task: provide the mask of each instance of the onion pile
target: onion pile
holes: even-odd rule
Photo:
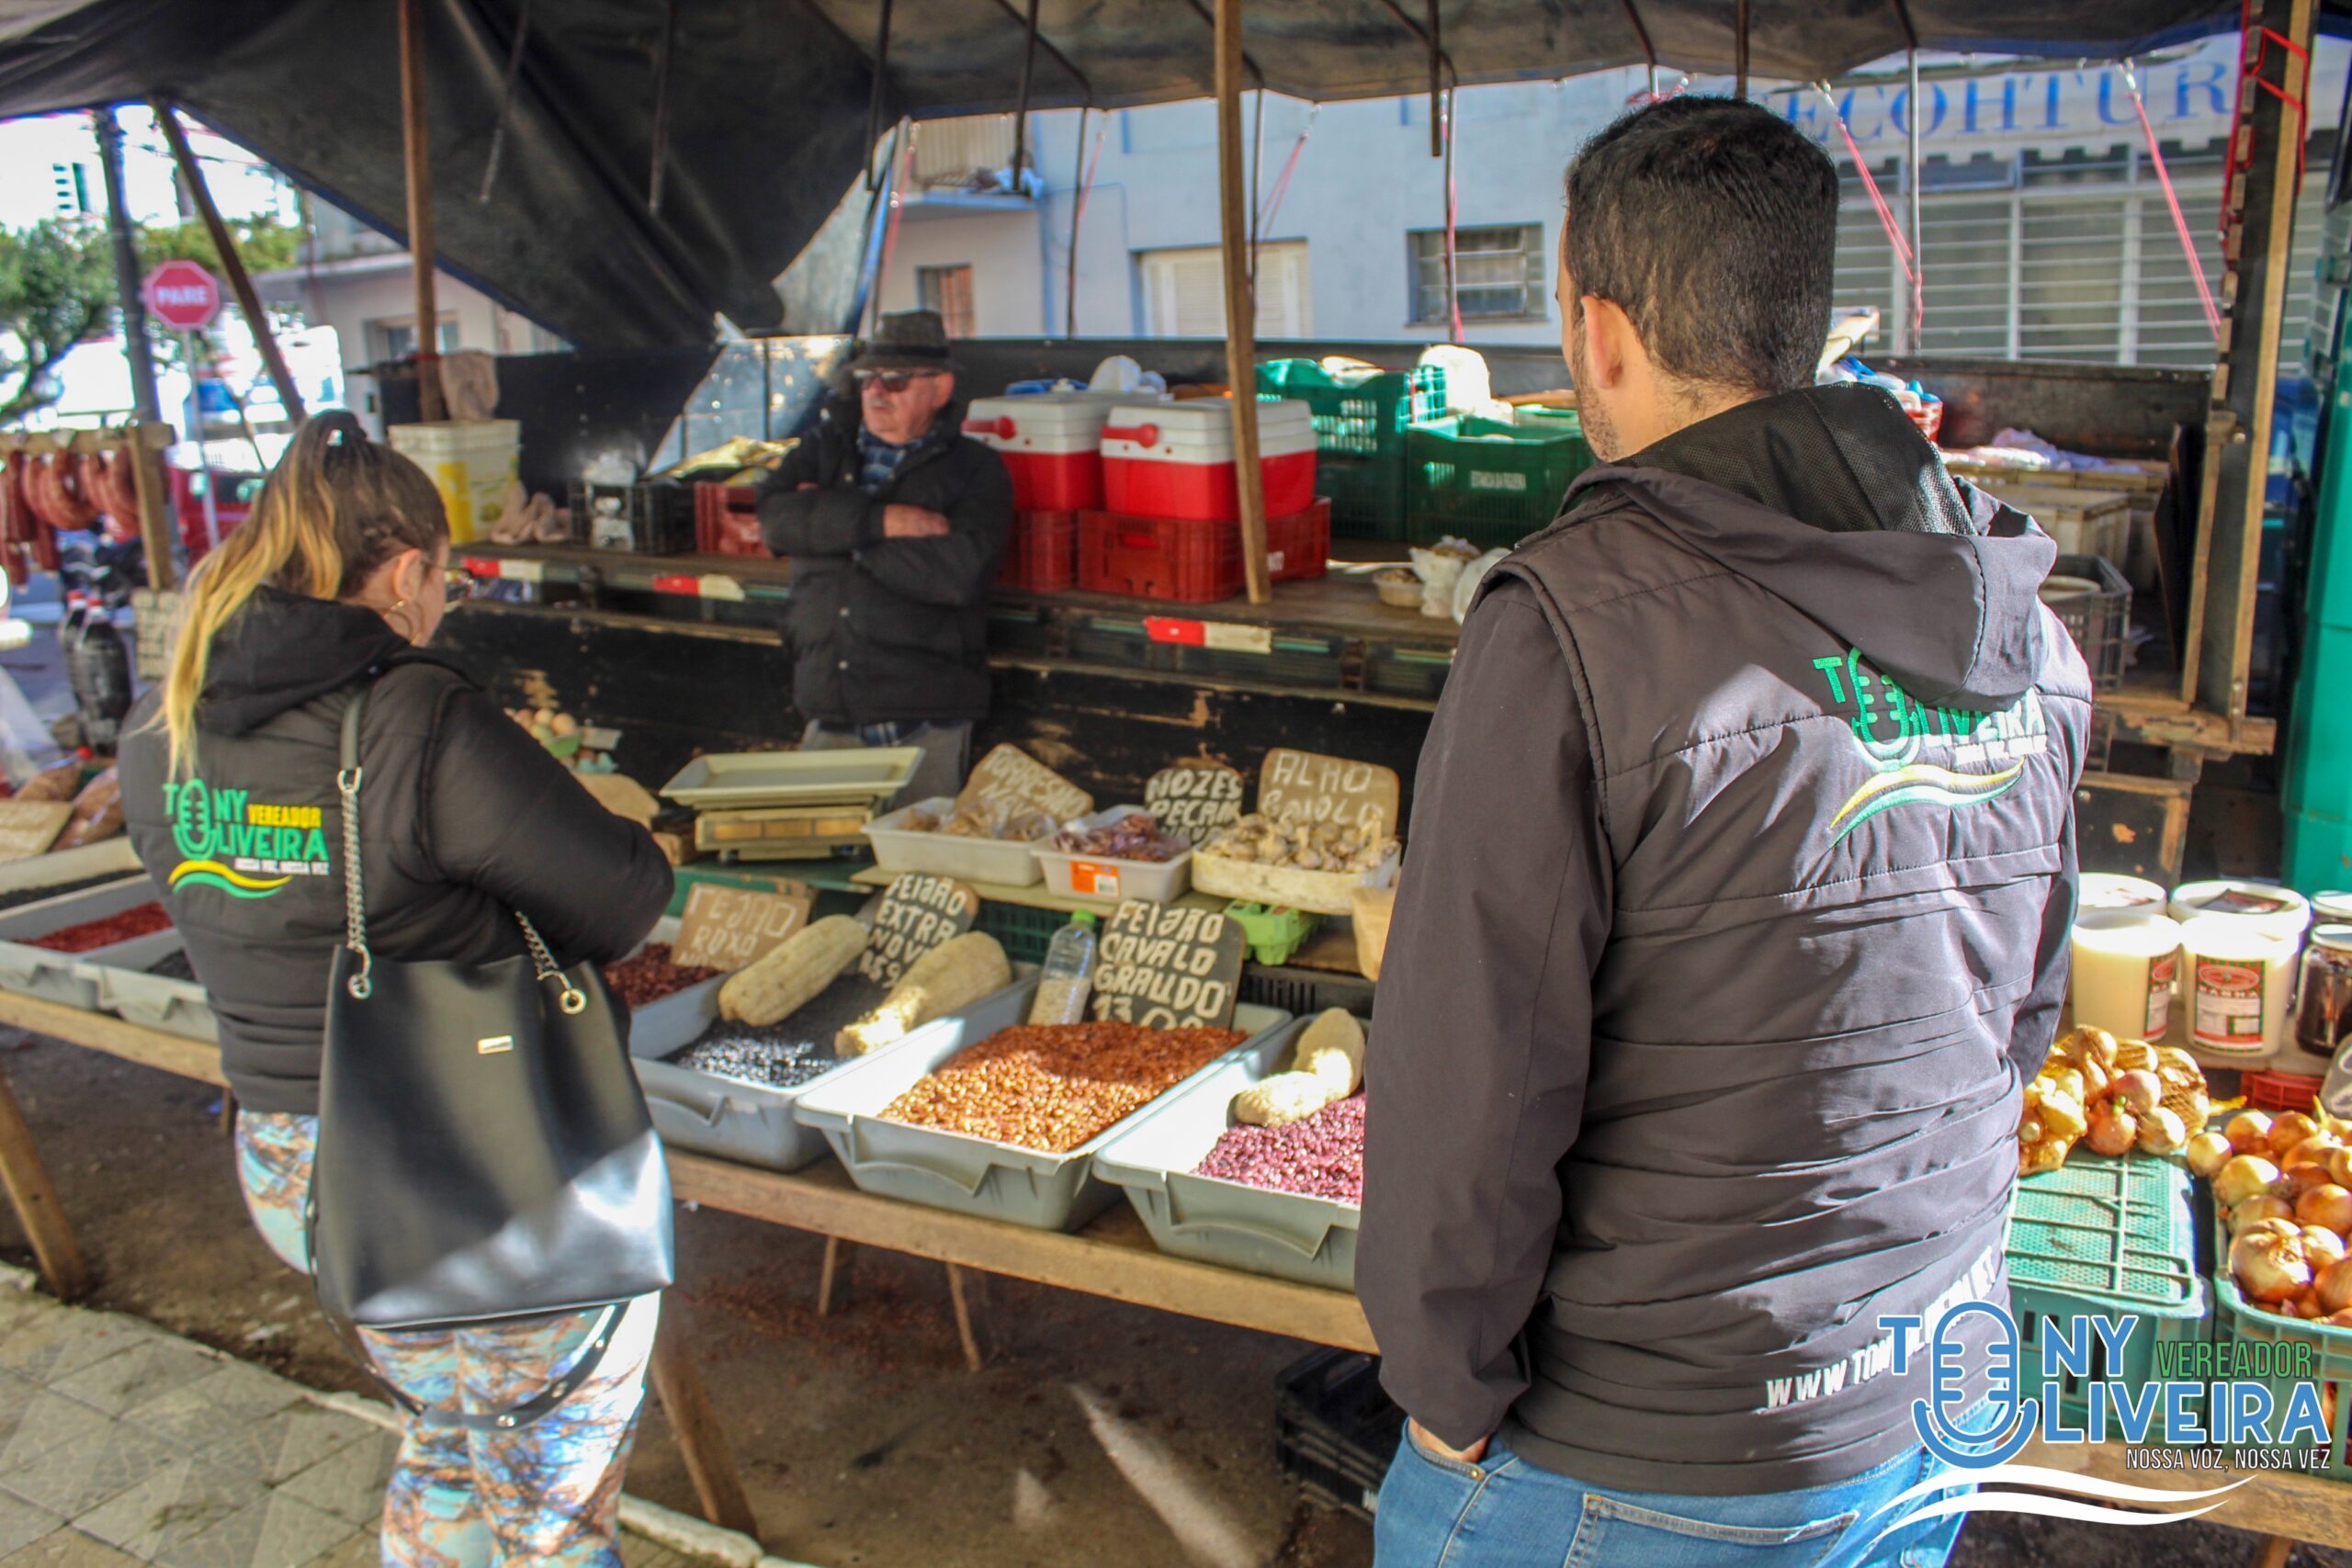
[[[2026,1175],[2058,1168],[2078,1141],[2102,1156],[2120,1156],[2135,1151],[2158,1156],[2182,1153],[2203,1133],[2211,1110],[2203,1071],[2186,1052],[2137,1040],[2119,1041],[2106,1031],[2078,1027],[2055,1043],[2044,1066],[2027,1089],[2019,1130],[2020,1173]]]
[[[2231,1239],[2229,1263],[2233,1277],[2248,1300],[2280,1314],[2352,1328],[2352,1264],[2346,1260],[2352,1226],[2352,1122],[2290,1111],[2274,1117],[2261,1111],[2243,1111],[2219,1129],[2195,1137],[2185,1153],[2191,1170],[2211,1182]]]

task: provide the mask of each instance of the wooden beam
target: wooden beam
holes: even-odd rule
[[[110,1015],[99,1014],[13,992],[0,992],[0,1023],[34,1034],[57,1039],[117,1056],[124,1060],[226,1089],[217,1045],[135,1024]]]
[[[1216,51],[1216,71],[1219,156],[1221,232],[1227,339],[1227,356],[1245,572],[1250,602],[1261,604],[1271,598],[1267,562],[1267,534],[1255,391],[1254,299],[1250,278],[1249,222],[1244,189],[1245,145],[1241,128],[1240,97],[1243,72],[1240,0],[1216,0],[1215,14]]]
[[[172,442],[173,427],[159,422],[134,426],[131,439],[125,444],[131,459],[143,557],[150,587],[159,593],[175,586],[174,548],[175,520],[171,514],[168,479],[164,468],[163,452]]]
[[[729,1444],[711,1405],[691,1349],[692,1337],[684,1305],[676,1291],[665,1293],[648,1371],[707,1521],[758,1540],[756,1518],[744,1492]]]
[[[253,335],[267,372],[290,421],[298,424],[308,416],[298,389],[232,233],[221,218],[174,108],[161,97],[151,98],[150,107],[167,141],[178,171],[217,253],[232,293]]]
[[[400,62],[401,81],[408,243],[413,265],[416,360],[421,420],[430,423],[447,417],[438,371],[439,344],[429,141],[423,51],[421,0],[398,0]]]
[[[2215,401],[2208,419],[2218,438],[2207,449],[2216,502],[2199,529],[2191,593],[2201,586],[2203,603],[2191,611],[2199,632],[2184,660],[2195,670],[2190,693],[2198,706],[2234,717],[2246,714],[2256,592],[2283,314],[2288,291],[2293,218],[2310,121],[2302,107],[2312,98],[2309,67],[2316,0],[2256,0],[2245,48],[2259,58],[2260,84],[2244,78],[2240,89],[2245,122],[2239,136],[2250,139],[2249,165],[2242,175],[2225,174],[2233,231],[2222,249],[2226,276],[2233,276],[2224,356],[2215,374]]]
[[[65,1216],[17,1102],[5,1078],[0,1078],[0,1179],[51,1291],[61,1301],[74,1301],[85,1292],[89,1282],[85,1261]]]

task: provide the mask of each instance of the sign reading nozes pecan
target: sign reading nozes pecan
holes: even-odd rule
[[[897,877],[884,891],[876,908],[867,945],[857,960],[858,974],[886,988],[894,987],[911,964],[972,927],[980,903],[973,889],[951,879],[928,873],[909,873]]]
[[[1044,812],[1063,823],[1093,811],[1093,798],[1011,743],[1001,744],[989,752],[973,769],[956,799],[959,807],[984,801],[999,804],[1016,813],[1033,811]]]
[[[1183,762],[1162,770],[1147,782],[1145,806],[1165,831],[1181,834],[1196,846],[1239,818],[1245,791],[1245,777],[1237,770],[1216,762]]]
[[[1100,942],[1091,1011],[1097,1021],[1132,1022],[1154,1028],[1228,1027],[1233,1014],[1247,939],[1240,926],[1221,910],[1131,901],[1122,903],[1112,915]]]
[[[1396,831],[1401,791],[1397,773],[1379,765],[1277,747],[1266,753],[1261,769],[1257,810],[1273,820],[1302,820],[1314,824],[1332,823],[1358,828],[1376,837]]]

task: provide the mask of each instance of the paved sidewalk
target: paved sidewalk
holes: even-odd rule
[[[300,1385],[129,1317],[63,1305],[33,1292],[21,1271],[0,1269],[0,1568],[367,1568],[379,1561],[377,1524],[398,1438],[385,1426],[352,1413],[357,1403],[342,1397],[337,1409]],[[685,1568],[703,1561],[625,1529],[622,1552],[630,1568]]]

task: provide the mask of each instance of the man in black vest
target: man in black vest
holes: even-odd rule
[[[967,766],[972,726],[988,708],[985,604],[1012,518],[1012,481],[993,449],[964,434],[948,340],[937,312],[913,311],[882,317],[874,339],[859,344],[848,367],[858,399],[828,404],[816,425],[763,486],[758,511],[768,548],[794,562],[788,629],[795,657],[794,702],[807,724],[803,750],[916,745],[925,753],[899,802],[956,793]]]
[[[1634,112],[1593,140],[1568,171],[1560,282],[1565,345],[1597,464],[1570,487],[1564,513],[1486,579],[1425,749],[1369,1069],[1369,1140],[1357,1286],[1384,1355],[1383,1382],[1412,1419],[1377,1509],[1380,1568],[1496,1564],[1941,1564],[1960,1522],[1877,1510],[1939,1475],[1911,1407],[1928,1393],[1919,1345],[1957,1304],[2007,1302],[2002,1255],[2023,1088],[2052,1043],[2076,881],[2072,810],[2091,694],[2080,655],[2036,594],[2056,548],[2028,519],[1953,479],[1892,398],[1862,385],[1815,386],[1831,302],[1838,181],[1831,161],[1779,117],[1748,103],[1687,96]],[[1951,1322],[1969,1380],[1936,1418],[1981,1429],[1994,1318],[1966,1312]]]

